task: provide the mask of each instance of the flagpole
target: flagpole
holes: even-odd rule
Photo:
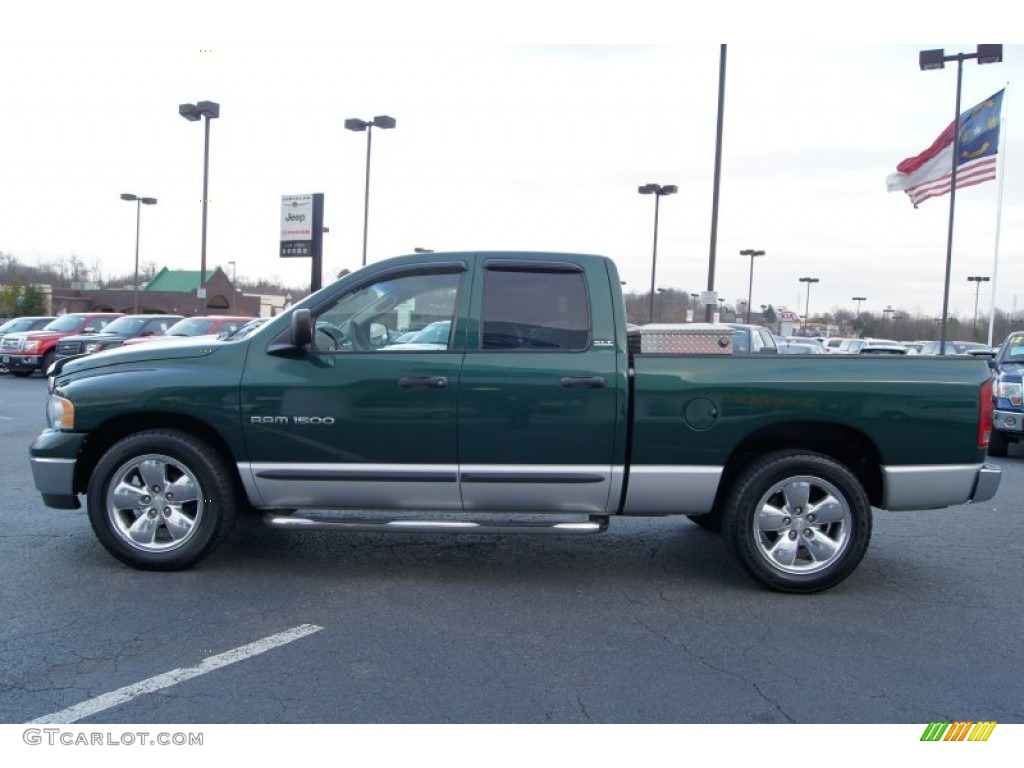
[[[994,256],[992,280],[992,293],[990,303],[990,313],[987,345],[993,347],[993,341],[995,310],[995,301],[997,286],[1001,223],[1002,207],[1007,147],[1008,143],[1006,139],[1007,134],[1003,128],[1006,122],[1005,118],[1007,110],[1006,95],[1009,85],[1007,81],[1004,91],[1004,95],[1002,103],[1002,115],[1000,119],[1000,132],[1004,142],[999,152],[1000,156],[999,185],[997,199],[997,211]]]
[[[960,113],[963,61],[962,57],[957,57],[956,100],[953,124],[954,130],[949,212],[946,257],[945,277],[942,310],[939,354],[944,355],[946,351],[948,312],[953,241],[955,198],[960,150]]]

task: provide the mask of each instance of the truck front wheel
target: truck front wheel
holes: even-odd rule
[[[88,515],[92,526],[101,543],[113,556],[134,567],[147,570],[175,570],[192,566],[211,552],[231,530],[238,502],[227,464],[211,447],[192,435],[174,430],[149,430],[127,437],[114,444],[102,457],[93,471],[88,488]]]
[[[838,584],[853,572],[865,554],[870,538],[872,524],[871,507],[861,483],[846,467],[824,455],[802,451],[777,451],[753,462],[736,481],[724,508],[723,533],[743,566],[753,577],[771,588],[784,592],[805,593],[820,591]]]

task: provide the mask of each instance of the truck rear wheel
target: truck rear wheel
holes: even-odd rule
[[[147,570],[175,570],[189,567],[203,559],[226,537],[233,523],[238,500],[227,463],[207,444],[192,435],[174,430],[149,430],[127,437],[114,444],[102,457],[93,471],[88,488],[87,505],[90,522],[101,543],[113,556],[134,567]]]
[[[853,572],[865,554],[870,538],[872,523],[871,507],[861,482],[844,466],[824,455],[803,451],[777,451],[753,462],[737,480],[728,497],[724,511],[723,534],[745,569],[756,579],[775,590],[798,593],[816,592],[835,586]]]

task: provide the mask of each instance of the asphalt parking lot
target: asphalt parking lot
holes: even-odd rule
[[[828,593],[806,596],[780,595],[760,588],[734,563],[721,539],[682,519],[614,520],[607,534],[582,538],[348,534],[270,531],[255,519],[242,520],[225,546],[193,571],[144,574],[112,559],[95,540],[84,513],[46,509],[32,485],[26,449],[43,425],[44,380],[0,377],[0,584],[0,723],[921,723],[942,719],[1024,722],[1021,632],[1024,628],[1024,456],[1015,445],[1005,460],[1002,489],[990,503],[931,512],[877,513],[872,543],[858,572]]]

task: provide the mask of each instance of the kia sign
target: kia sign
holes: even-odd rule
[[[794,312],[786,310],[780,310],[777,315],[780,322],[786,322],[790,323],[798,321],[798,315]]]
[[[313,228],[314,197],[311,193],[304,195],[290,195],[282,196],[281,217],[280,257],[310,257],[313,253]]]

